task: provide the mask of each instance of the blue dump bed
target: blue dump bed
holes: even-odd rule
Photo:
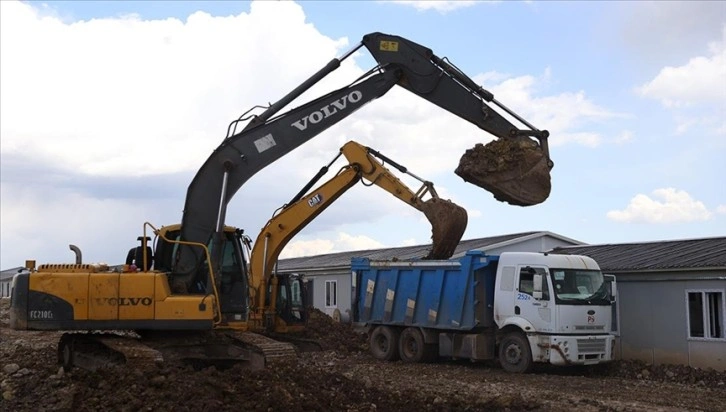
[[[353,321],[372,324],[416,326],[446,330],[468,331],[493,325],[493,306],[495,278],[498,256],[487,256],[478,251],[470,251],[464,257],[457,259],[428,261],[424,260],[404,261],[373,261],[366,258],[352,258],[353,286]]]

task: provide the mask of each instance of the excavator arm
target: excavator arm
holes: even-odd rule
[[[213,248],[219,251],[228,203],[239,189],[251,176],[370,102],[384,95],[394,86],[398,85],[466,120],[498,138],[524,138],[531,135],[539,140],[539,147],[551,168],[547,144],[548,132],[538,130],[496,100],[491,93],[483,89],[446,59],[437,56],[429,49],[402,37],[379,33],[372,33],[363,37],[362,41],[341,57],[333,59],[324,67],[280,100],[272,104],[259,115],[241,118],[230,125],[228,135],[202,166],[188,188],[182,220],[181,238],[186,241],[207,244],[211,239]],[[339,67],[341,62],[364,46],[379,63],[355,82],[281,114],[281,110],[320,80]],[[174,290],[185,289],[205,258],[199,251],[187,246],[181,246],[173,266]],[[491,107],[488,103],[494,104],[527,127],[520,130]],[[243,131],[236,132],[237,123],[251,118]]]
[[[453,203],[439,198],[431,182],[426,181],[411,173],[407,169],[376,151],[351,140],[341,148],[339,154],[297,195],[274,215],[262,229],[253,245],[250,257],[250,293],[253,307],[258,319],[269,319],[274,307],[273,302],[277,302],[276,287],[268,288],[272,279],[273,269],[282,250],[295,235],[338,199],[343,194],[361,180],[367,181],[366,185],[377,185],[402,201],[420,211],[430,218],[432,210],[449,215],[449,219],[457,224],[446,224],[439,228],[439,219],[431,220],[432,230],[435,235],[439,229],[446,230],[446,235],[435,240],[429,257],[439,259],[449,258],[453,252],[452,248],[444,247],[436,240],[446,240],[455,246],[463,235],[467,222],[466,211]],[[334,177],[308,193],[307,189],[316,183],[341,154],[349,161]],[[406,173],[422,182],[422,186],[415,192],[395,176],[376,156],[400,171]],[[268,290],[272,293],[268,298],[265,294]],[[422,199],[427,195],[432,198],[426,200]]]

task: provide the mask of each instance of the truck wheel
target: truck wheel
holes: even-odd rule
[[[65,372],[70,372],[74,365],[74,355],[73,338],[69,336],[65,335],[61,337],[58,346],[58,361],[62,366]]]
[[[430,361],[432,357],[432,345],[426,345],[421,331],[417,328],[410,327],[403,330],[399,340],[399,353],[402,361],[412,363]]]
[[[530,370],[533,362],[528,340],[522,333],[516,332],[505,336],[501,342],[499,348],[499,359],[502,366],[507,372],[516,373],[524,373]]]
[[[398,343],[399,333],[396,329],[386,326],[378,326],[372,331],[370,338],[370,350],[372,354],[376,359],[388,361],[394,361],[399,359]]]

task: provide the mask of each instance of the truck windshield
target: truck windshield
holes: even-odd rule
[[[608,288],[604,281],[603,274],[598,270],[560,269],[551,269],[552,282],[557,303],[583,305],[610,305],[610,293]]]

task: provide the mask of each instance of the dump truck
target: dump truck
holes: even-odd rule
[[[536,362],[557,365],[592,365],[612,360],[614,337],[610,334],[611,318],[611,292],[597,263],[587,256],[562,255],[542,253],[508,252],[497,255],[487,255],[480,251],[470,251],[458,259],[442,260],[371,260],[367,258],[352,258],[352,275],[353,321],[368,328],[371,354],[376,358],[384,361],[425,362],[438,357],[479,361],[496,359],[507,372],[526,373]]]

